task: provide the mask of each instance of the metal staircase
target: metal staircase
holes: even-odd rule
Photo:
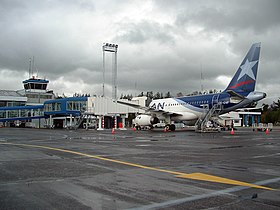
[[[219,115],[215,115],[211,117],[211,120],[213,120],[215,124],[221,127],[225,127],[224,121],[223,117],[222,119]]]
[[[68,127],[68,129],[75,130],[76,130],[80,127],[81,123],[85,120],[83,119],[86,119],[87,115],[83,113],[82,112],[79,118],[76,123],[76,124],[73,125]]]
[[[217,103],[213,105],[211,109],[209,109],[207,113],[201,117],[196,121],[195,126],[197,132],[206,132],[206,126],[207,122],[211,119],[217,123],[217,124],[221,124],[217,121],[219,120],[214,118],[219,118],[219,114],[222,109],[222,105],[221,103]]]

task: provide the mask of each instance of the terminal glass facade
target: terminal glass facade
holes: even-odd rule
[[[42,94],[26,94],[26,97],[36,99],[49,99],[49,100],[53,98],[53,95],[49,94],[50,95]]]
[[[74,111],[72,110],[79,111],[86,111],[86,107],[87,101],[67,101],[67,110],[71,111],[69,110],[71,110]]]
[[[24,106],[25,104],[25,102],[24,101],[20,102],[22,101],[0,101],[0,107],[7,107],[20,106]]]
[[[4,110],[0,110],[0,119],[16,118],[20,118],[37,117],[44,116],[44,113],[42,108],[33,108],[31,109],[22,109]]]
[[[6,110],[1,110],[0,113],[0,118],[6,118]]]
[[[45,83],[26,83],[28,84],[24,84],[24,88],[27,89],[31,89],[42,90],[46,90],[47,86],[47,83],[43,84]]]
[[[44,107],[45,112],[60,111],[61,111],[61,102],[55,102],[53,103],[45,104]]]

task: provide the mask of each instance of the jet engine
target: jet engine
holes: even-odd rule
[[[134,120],[135,125],[140,126],[146,126],[153,125],[159,123],[159,119],[157,117],[149,115],[142,114],[137,116],[136,117]]]

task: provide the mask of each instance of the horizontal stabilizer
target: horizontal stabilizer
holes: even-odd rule
[[[226,92],[230,94],[232,96],[241,100],[245,99],[245,97],[239,94],[232,90],[226,90]]]

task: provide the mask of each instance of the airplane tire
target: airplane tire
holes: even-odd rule
[[[166,132],[167,131],[170,131],[170,125],[168,123],[165,127]]]
[[[175,131],[176,128],[174,124],[170,124],[172,125],[168,124],[165,126],[165,130],[168,131]]]

